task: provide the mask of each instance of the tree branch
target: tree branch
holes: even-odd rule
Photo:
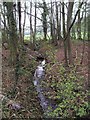
[[[80,10],[80,9],[82,6],[84,2],[81,2],[80,6],[79,4],[79,9],[78,9],[72,22],[69,28],[65,38],[64,41],[67,39],[68,35],[70,32],[70,31],[74,24],[77,16]]]

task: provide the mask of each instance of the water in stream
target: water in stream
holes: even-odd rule
[[[45,64],[45,60],[43,60],[37,67],[36,71],[35,69],[34,77],[34,81],[32,82],[34,82],[34,86],[35,86],[37,93],[38,91],[38,96],[40,100],[40,104],[45,114],[46,111],[46,113],[51,111],[48,110],[48,107],[52,107],[50,108],[55,109],[56,105],[51,104],[45,97],[43,93],[44,90],[43,89],[41,85],[41,81],[44,80],[45,72],[45,68],[44,70]]]

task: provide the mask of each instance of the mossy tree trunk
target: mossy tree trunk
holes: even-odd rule
[[[10,53],[11,62],[10,62],[14,69],[15,76],[15,80],[14,89],[13,88],[14,92],[16,91],[16,87],[18,82],[18,77],[19,63],[19,55],[18,44],[18,40],[19,38],[17,34],[17,29],[16,22],[14,17],[13,6],[13,2],[6,2],[7,13],[8,27],[10,31],[9,32],[9,45],[10,51],[11,55]]]
[[[47,14],[48,10],[47,12],[47,6],[45,1],[43,1],[43,11],[42,16],[43,24],[43,28],[44,38],[46,41],[47,37]]]
[[[18,45],[17,47],[18,43],[18,38],[17,31],[16,22],[14,17],[13,8],[13,2],[6,2],[7,13],[8,27],[10,31],[9,32],[9,43],[11,55],[11,61],[12,63],[16,63],[16,58],[18,50]]]

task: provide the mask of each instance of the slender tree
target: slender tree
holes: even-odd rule
[[[67,33],[69,30],[69,28],[71,24],[72,15],[74,2],[69,2],[68,6],[67,19]],[[68,34],[67,41],[68,53],[69,63],[72,63],[72,59],[71,46],[70,33],[70,31]]]
[[[24,10],[24,16],[23,29],[23,35],[22,33],[23,39],[22,37],[23,41],[24,44],[24,33],[25,29],[26,17],[26,1],[24,4],[25,9]]]
[[[2,34],[2,35],[3,39],[2,37],[3,42],[9,42],[7,40],[8,36],[6,26],[6,13],[5,6],[5,2],[3,2],[3,12],[2,10],[3,14],[2,12],[4,23],[4,28]]]
[[[33,43],[35,48],[35,46],[36,34],[36,23],[37,21],[36,22],[37,18],[36,20],[37,16],[37,10],[36,12],[37,8],[36,10],[37,6],[37,3],[35,1],[35,15],[34,26],[34,30]]]
[[[21,21],[21,2],[18,2],[18,9],[19,21],[19,35],[20,43],[22,43],[22,34]]]
[[[78,24],[77,29],[78,35],[78,39],[81,40],[81,21],[80,16],[80,12],[79,10],[78,17]],[[79,3],[80,5],[80,0]]]
[[[60,13],[58,24],[58,28],[59,26],[58,31],[58,39],[60,42],[60,47],[62,42],[61,31],[61,3],[60,1],[59,10],[60,10],[59,15]]]
[[[55,2],[56,8],[56,25],[57,23],[56,31],[56,42],[59,38],[58,36],[59,34],[59,26],[58,13],[58,6],[57,2]]]
[[[32,21],[32,14],[31,16],[32,12],[32,0],[30,3],[30,40],[33,44],[33,34]]]
[[[47,37],[47,6],[45,1],[43,0],[43,11],[42,15],[43,23],[43,27],[44,37],[45,41],[47,39],[46,35]]]
[[[64,7],[64,2],[62,2],[62,20],[63,32],[63,38],[67,37],[66,36],[65,23],[65,14],[64,10],[65,12]],[[64,44],[64,49],[65,61],[66,66],[68,66],[68,62],[67,53],[67,41],[65,39]]]
[[[53,31],[52,22],[53,14],[52,5],[52,1],[51,4],[51,11],[50,15],[51,13],[50,20],[50,28],[52,40],[53,42]]]

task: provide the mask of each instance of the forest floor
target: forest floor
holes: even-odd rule
[[[84,43],[79,41],[78,43],[74,43],[74,45],[72,42],[72,55],[74,64],[77,65],[77,72],[84,76],[86,83],[84,84],[88,84],[88,53],[89,55],[88,51],[89,47],[88,46],[88,42],[85,42],[85,46],[82,44]],[[56,55],[58,61],[63,62],[65,61],[64,56],[64,52],[63,48],[59,48]],[[82,60],[82,64],[81,62]]]
[[[19,113],[19,117],[22,113],[24,117],[29,118],[29,117],[34,118],[38,118],[42,116],[42,108],[40,106],[39,101],[37,95],[37,94],[34,90],[33,81],[32,83],[32,78],[30,78],[29,72],[28,74],[29,68],[27,68],[27,73],[19,78],[18,84],[17,87],[17,93],[15,97],[13,99],[12,94],[14,93],[11,93],[11,92],[13,88],[15,77],[14,79],[13,66],[12,68],[9,64],[10,52],[8,49],[4,49],[3,47],[2,52],[2,74],[3,72],[2,79],[2,91],[3,95],[7,96],[10,100],[15,101],[16,101],[22,105],[23,107],[23,109],[21,113]],[[77,65],[77,69],[78,73],[84,76],[85,80],[85,85],[87,88],[88,82],[88,42],[85,42],[84,54],[81,53],[83,53],[83,43],[81,42],[72,44],[72,54],[74,63]],[[62,46],[61,48],[57,48],[56,57],[57,61],[60,61],[58,62],[63,63],[65,61],[64,56],[64,50]],[[28,50],[27,55],[26,54],[24,66],[27,67],[31,67],[30,65],[31,63],[30,58],[31,60],[30,55],[35,57],[36,55],[37,54],[33,51]],[[9,109],[8,111],[8,115],[5,116],[5,111],[7,111],[7,109],[2,110],[4,111],[3,116],[6,117],[10,117],[14,115]],[[80,64],[81,58],[82,60],[82,54],[83,56],[83,60],[82,64]],[[14,111],[17,116],[18,112]],[[44,51],[41,52],[44,53]],[[37,66],[36,64],[35,68]]]

